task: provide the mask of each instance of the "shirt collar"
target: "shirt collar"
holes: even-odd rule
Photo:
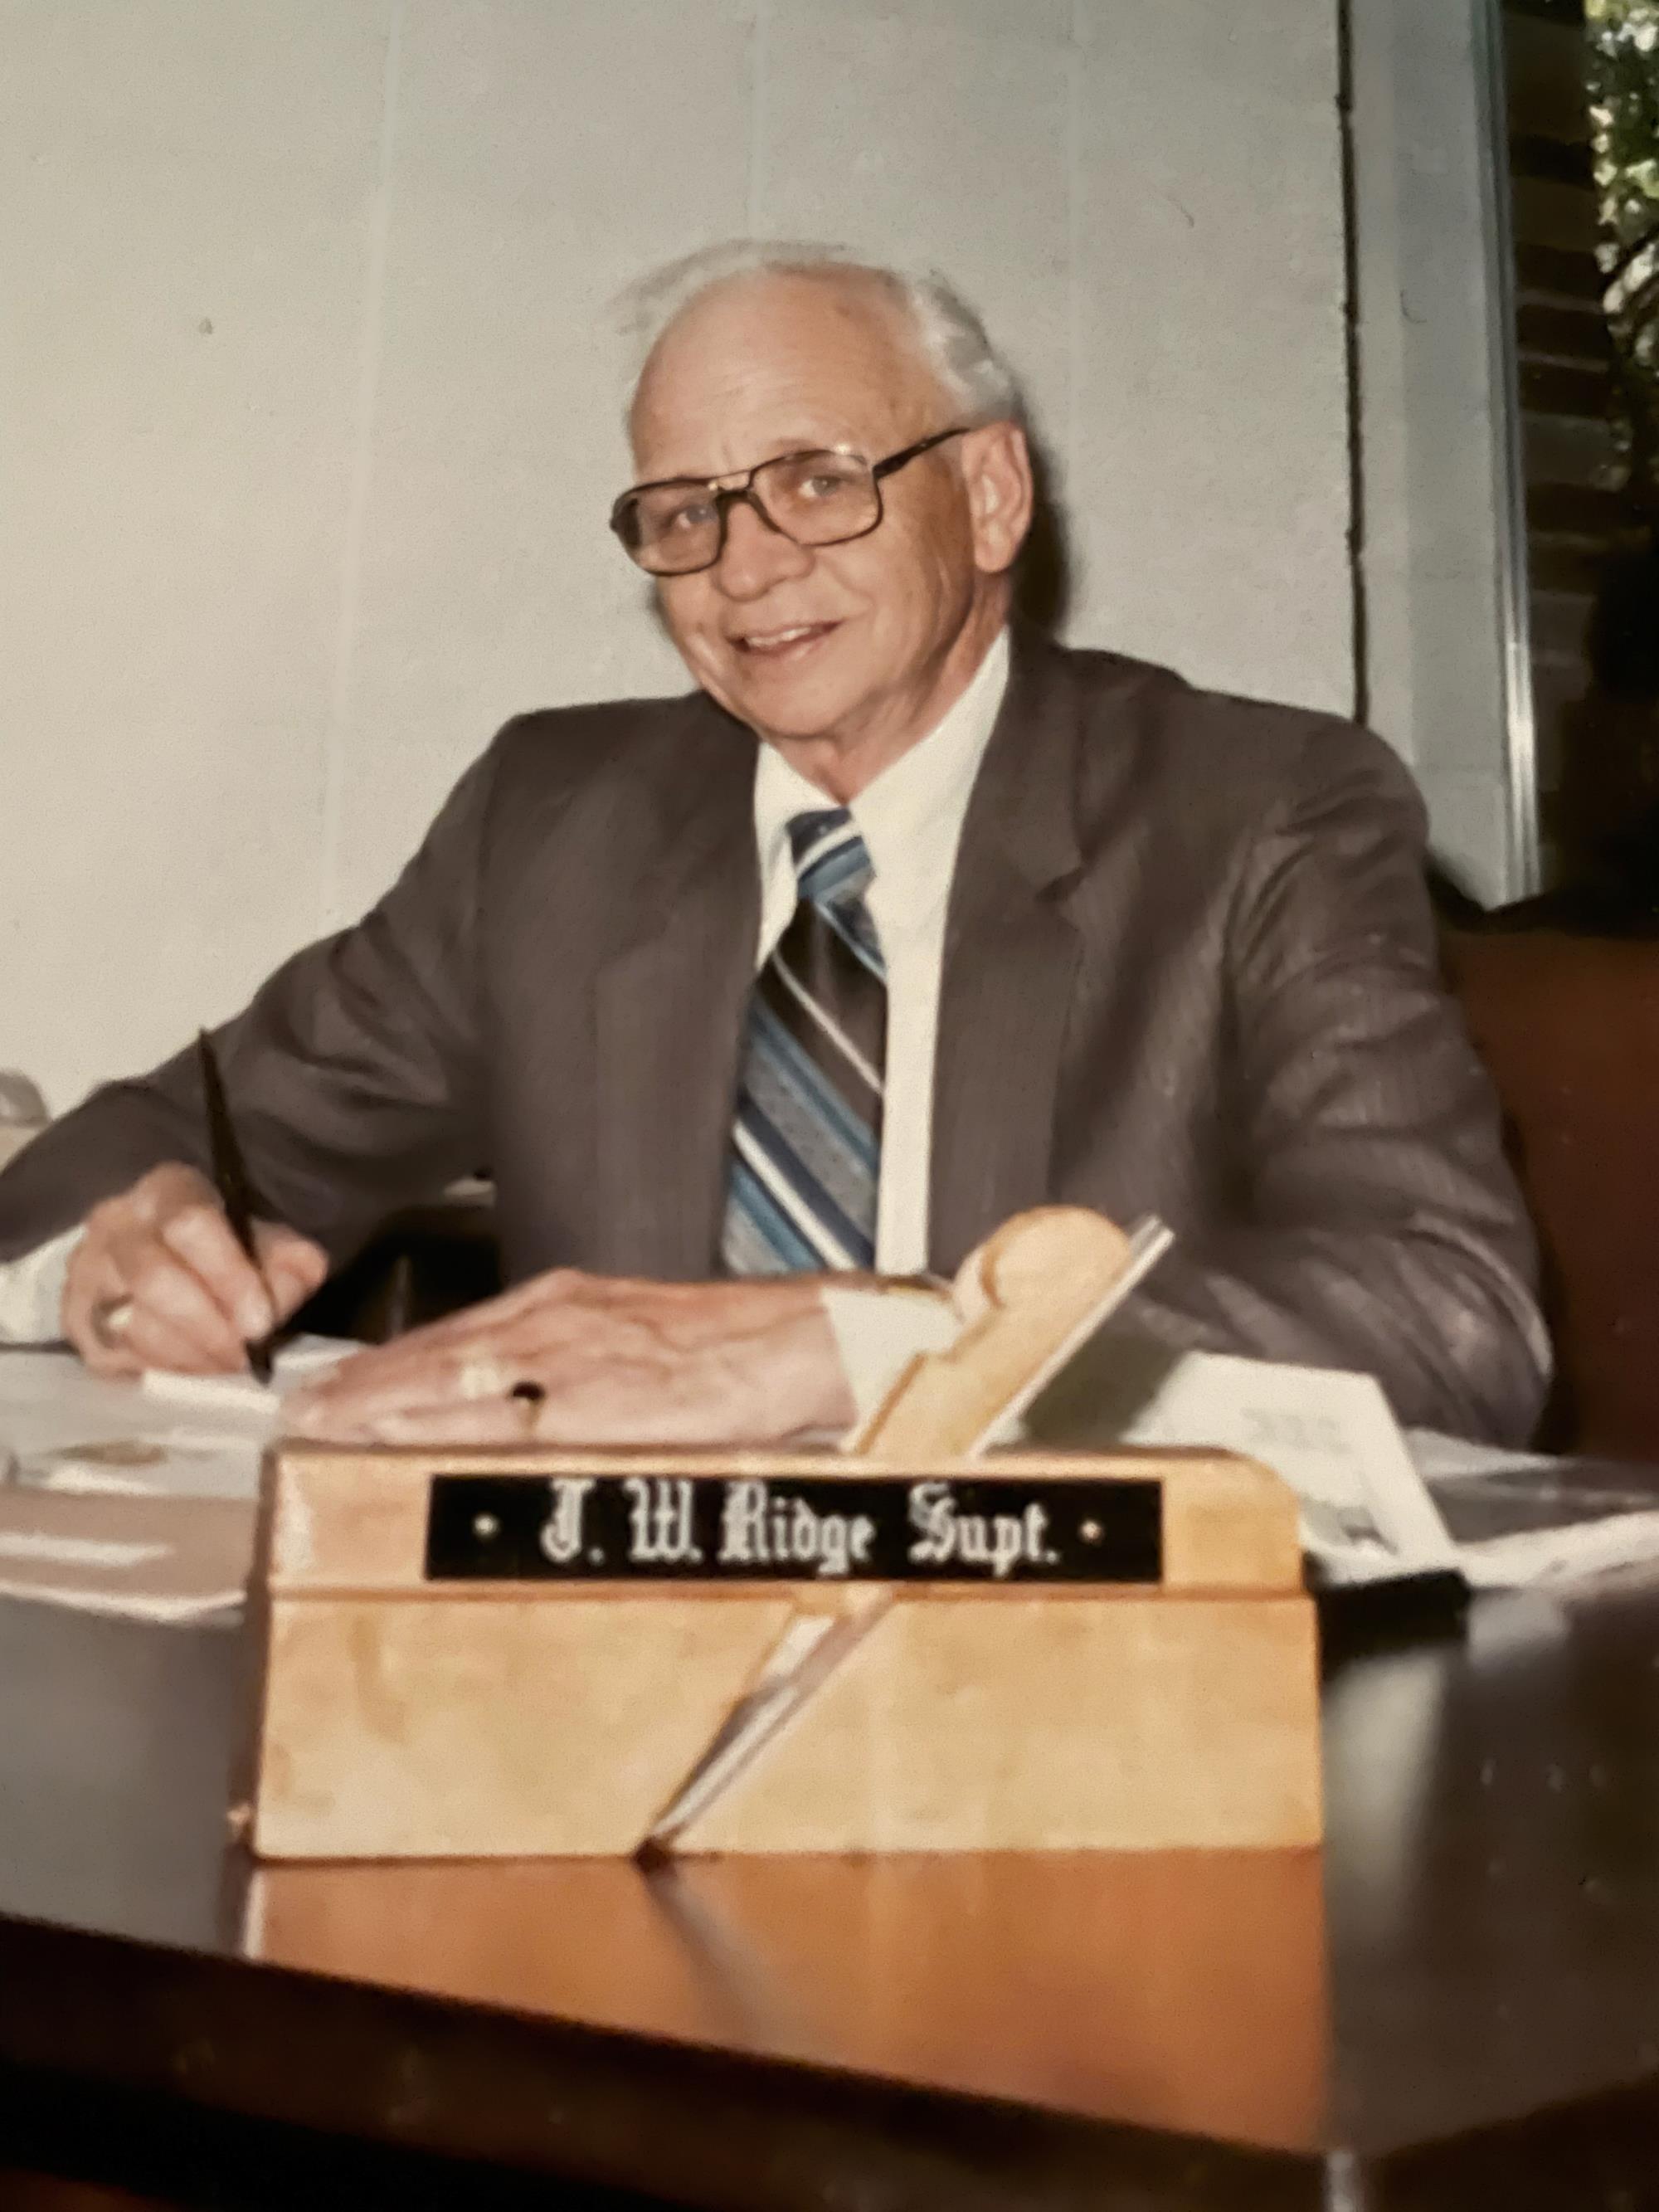
[[[1006,629],[996,637],[964,691],[931,732],[894,762],[850,803],[849,810],[866,842],[876,878],[871,898],[885,908],[901,898],[907,908],[945,896],[972,787],[1006,691],[1011,656]],[[822,810],[834,803],[772,746],[761,744],[754,789],[757,840],[763,883],[787,850],[788,821],[799,812]]]

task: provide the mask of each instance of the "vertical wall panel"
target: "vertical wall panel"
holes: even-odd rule
[[[1063,441],[1068,427],[1069,200],[1068,99],[1071,8],[1068,0],[1030,0],[1027,5],[825,9],[813,0],[776,0],[765,30],[763,94],[757,129],[757,193],[762,228],[775,234],[843,240],[879,258],[945,270],[974,301],[1027,382],[1037,418],[1049,436]]]
[[[1344,277],[1334,8],[1306,0],[1254,0],[1248,9],[1186,4],[1127,9],[1110,0],[1085,0],[1078,178],[1079,433],[1072,481],[1091,631],[1128,650],[1172,661],[1206,684],[1347,711],[1352,707],[1351,597],[1346,550],[1347,432],[1342,319]]]
[[[642,611],[647,589],[605,528],[609,503],[628,476],[620,418],[623,373],[609,307],[619,287],[648,265],[744,227],[751,63],[749,9],[734,0],[406,0],[392,177],[378,402],[374,418],[357,641],[342,780],[337,877],[325,890],[339,919],[357,911],[399,864],[454,776],[506,715],[529,706],[681,687],[682,667]]]
[[[313,924],[321,759],[331,689],[365,216],[381,94],[386,11],[377,0],[147,0],[112,7],[100,0],[21,1],[0,16],[0,479],[5,612],[0,669],[0,1063],[30,1069],[62,1107],[95,1074],[146,1061],[175,1042],[185,1023],[223,1012]]]

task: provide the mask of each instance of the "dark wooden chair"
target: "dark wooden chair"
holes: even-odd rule
[[[1503,1103],[1514,1158],[1540,1233],[1546,1261],[1546,1309],[1557,1349],[1558,1385],[1541,1441],[1553,1447],[1659,1461],[1659,939],[1612,939],[1541,931],[1446,933],[1448,968]]]

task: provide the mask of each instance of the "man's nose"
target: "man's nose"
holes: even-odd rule
[[[768,524],[747,499],[732,500],[726,511],[725,543],[714,572],[719,588],[737,600],[757,598],[777,582],[798,579],[811,568],[811,553]]]

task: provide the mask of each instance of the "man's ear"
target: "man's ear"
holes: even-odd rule
[[[1012,422],[999,421],[973,428],[964,441],[963,471],[968,489],[976,568],[985,574],[1000,574],[1011,568],[1030,526],[1034,502],[1032,467],[1024,431]]]

